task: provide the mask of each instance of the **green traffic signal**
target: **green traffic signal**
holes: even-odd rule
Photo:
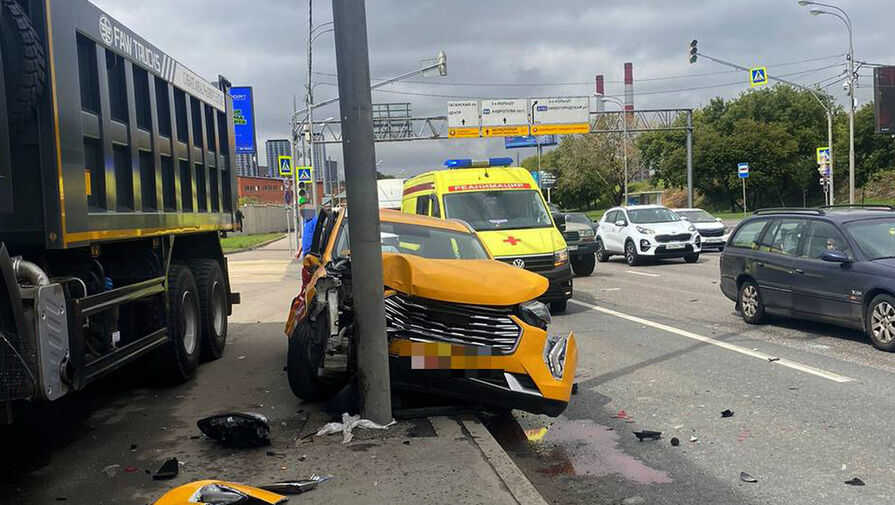
[[[693,39],[690,44],[690,48],[689,55],[690,53],[689,61],[691,64],[696,63],[698,55],[697,40]]]
[[[298,202],[299,205],[304,205],[308,203],[308,199],[304,197],[299,197]]]

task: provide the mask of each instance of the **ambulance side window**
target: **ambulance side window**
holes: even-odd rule
[[[431,201],[430,195],[425,195],[417,198],[416,210],[416,214],[423,215],[427,216],[430,215]]]

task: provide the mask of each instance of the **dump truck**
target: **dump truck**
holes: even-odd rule
[[[0,422],[10,422],[16,407],[27,402],[54,401],[79,390],[115,370],[132,365],[161,383],[179,383],[191,379],[200,360],[216,359],[223,353],[227,336],[227,318],[240,297],[232,291],[219,238],[235,228],[236,187],[233,112],[227,79],[206,80],[86,0],[0,0],[0,265]]]

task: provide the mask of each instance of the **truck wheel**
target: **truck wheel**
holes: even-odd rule
[[[201,323],[198,291],[191,270],[184,265],[172,264],[169,271],[167,284],[168,306],[168,330],[170,341],[156,350],[152,356],[151,369],[160,382],[171,384],[184,383],[192,378],[198,365],[200,354],[200,345]]]
[[[573,271],[576,276],[588,276],[592,274],[595,268],[596,259],[594,254],[587,254],[585,255],[571,258],[571,264]]]
[[[228,326],[227,317],[227,305],[228,301],[226,284],[220,264],[216,261],[211,259],[203,259],[190,262],[189,266],[195,278],[198,290],[201,318],[201,358],[206,361],[216,360],[223,355],[226,343]]]
[[[18,131],[33,117],[33,111],[44,91],[46,82],[46,61],[42,44],[27,15],[15,0],[0,0],[0,48],[2,48],[3,72],[5,76],[6,97],[1,97],[8,105],[8,118],[13,131]]]
[[[314,349],[319,345],[325,345],[325,335],[320,334],[326,329],[320,325],[311,325],[306,318],[298,324],[288,341],[287,362],[287,375],[290,387],[295,396],[306,401],[320,401],[330,398],[339,390],[336,386],[320,380],[317,373],[320,362],[318,358],[311,358],[315,355],[322,357],[323,353],[322,349]],[[322,343],[317,345],[314,340]]]

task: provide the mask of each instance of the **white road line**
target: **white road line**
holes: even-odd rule
[[[602,288],[599,290],[605,292],[612,291],[618,291],[621,289],[619,288]]]
[[[756,351],[737,345],[718,340],[649,320],[610,309],[572,299],[568,301],[576,305],[624,319],[643,325],[648,326],[719,347],[793,369],[821,377],[836,382],[843,383],[853,381],[854,379],[797,362]]]
[[[658,274],[647,273],[643,272],[639,272],[631,270],[626,270],[625,272],[637,275],[652,277],[660,277],[660,275]]]

